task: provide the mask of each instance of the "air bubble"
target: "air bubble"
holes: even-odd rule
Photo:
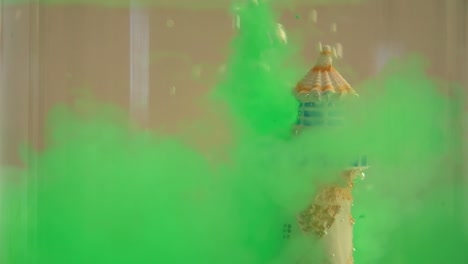
[[[175,23],[173,20],[169,19],[166,21],[166,25],[169,29],[170,28],[174,27]]]
[[[343,47],[341,43],[336,43],[336,51],[338,58],[343,58]]]
[[[194,78],[200,78],[202,73],[202,67],[201,65],[197,65],[193,67],[192,70],[192,74]]]
[[[226,69],[226,66],[224,64],[218,67],[218,73],[223,74],[221,73],[225,73]]]
[[[277,26],[277,30],[279,38],[285,43],[287,43],[287,35],[284,29],[283,25],[279,24]]]
[[[333,53],[333,56],[336,58],[338,58],[337,50],[333,47],[332,49]]]
[[[318,15],[317,11],[314,8],[309,14],[309,18],[312,22],[317,23],[317,19]]]

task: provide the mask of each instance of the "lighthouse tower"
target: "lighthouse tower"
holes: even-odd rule
[[[345,179],[346,185],[332,183],[317,190],[315,197],[312,197],[308,207],[298,214],[297,221],[303,233],[308,236],[313,236],[321,242],[324,249],[326,258],[321,262],[317,261],[316,263],[347,264],[353,263],[353,230],[354,220],[351,213],[353,180],[360,176],[367,167],[367,159],[363,155],[354,162],[350,162],[350,166],[343,168],[342,175],[337,175],[337,180],[341,176]],[[339,106],[342,101],[357,94],[350,85],[332,65],[332,54],[330,46],[324,46],[315,65],[297,85],[293,92],[300,103],[296,125],[294,129],[294,134],[299,134],[315,127],[339,127],[343,122],[343,117]]]
[[[332,65],[331,46],[324,46],[321,52],[316,64],[298,84],[295,88],[294,93],[296,97],[300,102],[299,112],[296,129],[297,133],[305,127],[318,126],[336,126],[341,124],[342,118],[340,114],[336,110],[336,104],[348,96],[358,96],[349,84]]]

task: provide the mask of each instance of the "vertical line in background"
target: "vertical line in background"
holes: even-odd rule
[[[394,23],[393,16],[395,13],[393,8],[394,4],[393,2],[396,0],[386,0],[384,1],[383,10],[383,14],[385,23],[386,41],[389,41],[389,38],[393,43],[394,39]]]
[[[461,34],[460,53],[460,60],[461,64],[459,69],[462,85],[465,93],[463,94],[466,95],[462,98],[463,110],[461,110],[465,112],[460,113],[462,121],[460,120],[462,127],[461,131],[462,135],[462,139],[464,144],[462,144],[462,155],[461,160],[468,160],[468,118],[465,116],[468,109],[468,102],[467,104],[468,96],[468,32],[467,34],[468,26],[468,1],[464,0],[460,0],[460,28],[459,33]],[[464,229],[466,235],[468,232],[468,206],[466,206],[466,203],[461,202],[463,215]],[[464,176],[463,180],[464,186],[467,186],[468,182],[468,166],[466,162],[462,162],[462,167],[461,169]],[[468,201],[468,188],[464,187],[463,193],[464,195],[463,201]],[[467,259],[468,262],[468,256]]]
[[[29,105],[28,136],[30,147],[35,148],[39,146],[39,116],[40,110],[39,61],[39,33],[40,27],[39,22],[39,4],[40,0],[31,0],[29,4]],[[35,158],[34,152],[28,151],[28,172],[27,189],[26,193],[27,197],[26,219],[27,227],[27,249],[26,253],[27,263],[36,263],[36,244],[37,210],[37,191],[38,185],[37,162]]]
[[[130,112],[132,117],[145,125],[148,123],[148,109],[149,87],[149,19],[148,10],[141,6],[137,6],[134,0],[132,2],[130,13]]]
[[[464,9],[466,0],[458,0],[456,1],[445,1],[444,5],[446,9],[445,16],[445,42],[446,48],[445,52],[446,56],[446,69],[449,80],[449,88],[454,89],[453,84],[457,84],[461,83],[465,85],[466,66],[465,57],[466,56],[465,33],[466,28],[464,22],[466,13]],[[464,202],[468,189],[459,187],[466,183],[465,174],[466,173],[464,161],[466,152],[463,142],[455,142],[454,148],[452,152],[453,165],[450,169],[450,174],[453,175],[454,219],[457,226],[462,225],[458,221],[467,222],[463,219],[468,217]],[[465,135],[464,125],[465,125],[463,109],[466,99],[460,97],[458,91],[453,91],[450,115],[451,123],[449,129],[454,139],[464,141]]]
[[[440,32],[441,47],[444,48],[440,50],[443,68],[439,70],[444,72],[446,80],[443,88],[447,91],[452,91],[452,83],[456,75],[455,71],[459,65],[456,65],[457,41],[456,30],[454,27],[458,26],[456,22],[456,1],[433,1],[433,2],[435,6],[435,13],[439,13],[441,22],[440,29],[436,29]],[[451,176],[448,180],[453,187],[451,188],[453,201],[451,225],[457,225],[457,219],[460,215],[457,211],[457,207],[459,207],[459,193],[456,187],[458,181],[459,175],[457,175],[458,152],[455,144],[454,149],[450,149],[450,157],[451,161],[447,168],[447,174]],[[449,131],[450,137],[456,140],[457,136],[456,125],[458,120],[456,120],[457,112],[457,108],[452,102],[449,107],[447,128]],[[450,100],[457,100],[452,94]]]
[[[392,10],[391,6],[396,5],[400,5],[400,2],[392,3],[391,2],[396,0],[384,0],[380,1],[375,1],[377,13],[379,16],[378,27],[379,25],[380,29],[375,35],[377,38],[377,46],[374,51],[375,55],[374,60],[375,63],[374,68],[374,74],[379,74],[383,70],[390,60],[402,55],[405,51],[404,48],[398,38],[395,38],[394,23],[392,17],[399,13],[394,11],[395,9],[394,7]]]
[[[0,0],[0,263],[7,263],[7,259],[8,259],[6,247],[4,244],[6,241],[6,227],[5,222],[7,217],[2,214],[7,211],[4,208],[5,205],[3,200],[4,184],[5,186],[4,178],[5,172],[3,166],[5,151],[4,140],[5,142],[4,129],[6,119],[5,117],[6,113],[5,108],[4,97],[5,91],[4,81],[5,79],[3,69],[3,50],[5,45],[3,36],[4,18],[4,1]]]
[[[4,66],[4,49],[5,45],[4,40],[4,1],[0,0],[0,164],[4,161],[5,149],[4,141],[6,140],[4,134],[4,128],[6,120],[5,103],[4,104],[5,96],[5,73],[3,68]],[[2,175],[2,166],[0,165],[0,175]]]

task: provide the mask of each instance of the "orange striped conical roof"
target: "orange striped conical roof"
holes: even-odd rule
[[[332,65],[331,46],[325,45],[322,50],[316,64],[296,86],[294,90],[296,95],[315,94],[319,96],[324,93],[331,93],[339,95],[352,94],[357,94],[350,85]]]

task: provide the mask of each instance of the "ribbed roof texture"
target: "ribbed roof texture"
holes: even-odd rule
[[[298,95],[308,94],[312,93],[320,95],[326,93],[331,93],[339,95],[352,94],[357,94],[350,85],[332,65],[331,46],[324,46],[321,52],[316,64],[296,86],[294,92]]]

